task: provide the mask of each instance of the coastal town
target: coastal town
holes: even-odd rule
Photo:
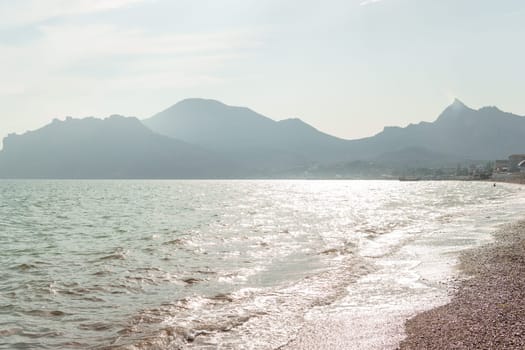
[[[423,177],[420,179],[437,180],[490,180],[506,182],[525,183],[525,154],[512,154],[506,159],[502,159],[487,162],[471,163],[464,167],[458,165],[456,169],[442,169],[437,170],[437,174],[433,176]]]
[[[477,180],[492,180],[498,182],[525,183],[525,154],[512,154],[506,159],[501,159],[493,161],[479,162],[471,162],[464,165],[459,163],[456,168],[450,167],[424,168],[411,168],[405,169],[399,177],[399,181],[410,181],[427,180],[431,181],[442,180],[460,180],[464,181]]]
[[[371,179],[413,181],[469,181],[482,180],[500,182],[525,183],[525,154],[510,154],[507,159],[460,161],[456,163],[449,162],[445,164],[439,163],[433,164],[415,161],[409,164],[384,161],[357,161],[334,164],[326,166],[316,164],[281,175],[282,177],[316,179]]]
[[[521,183],[525,182],[525,154],[514,154],[509,156],[507,160],[495,160],[493,170],[490,178],[496,181],[517,182]]]

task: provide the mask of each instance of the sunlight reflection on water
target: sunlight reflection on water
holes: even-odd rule
[[[373,272],[393,259],[393,254],[409,247],[411,252],[442,244],[456,250],[484,241],[496,224],[513,220],[524,208],[519,186],[503,185],[494,188],[487,183],[447,182],[326,181],[0,181],[0,242],[3,252],[0,258],[0,334],[4,335],[2,348],[10,348],[14,344],[68,348],[75,342],[80,347],[116,344],[140,343],[142,338],[162,330],[165,341],[196,348],[225,343],[238,348],[244,345],[272,348],[286,343],[301,326],[307,311],[316,306],[325,307],[340,299],[351,304],[360,301],[350,298],[360,277],[373,278]],[[388,284],[373,283],[379,296],[387,294]],[[398,281],[419,283],[417,275],[410,277],[400,274]],[[401,261],[402,271],[414,271],[407,262]],[[445,244],[439,235],[449,238]]]

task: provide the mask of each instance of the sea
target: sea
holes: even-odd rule
[[[457,272],[458,255],[464,250],[491,242],[493,231],[522,217],[525,209],[524,189],[519,185],[483,182],[426,181],[406,182],[391,181],[227,180],[1,180],[0,185],[0,349],[286,349],[316,320],[331,320],[342,315],[361,315],[359,325],[376,324],[367,328],[366,339],[386,339],[388,327],[402,329],[402,322],[412,314],[446,301]],[[345,338],[364,338],[359,327],[345,329]],[[401,316],[392,321],[389,314]]]

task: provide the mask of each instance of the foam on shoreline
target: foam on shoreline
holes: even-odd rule
[[[311,310],[307,315],[305,325],[300,331],[295,339],[281,349],[289,350],[302,349],[395,349],[406,338],[405,323],[410,318],[450,303],[455,291],[464,279],[464,272],[471,273],[465,266],[473,268],[482,260],[479,256],[486,248],[494,246],[494,232],[498,226],[475,226],[458,234],[458,226],[433,232],[420,233],[413,241],[405,242],[386,256],[369,256],[378,269],[350,286],[346,297],[327,308]],[[509,229],[507,225],[497,231],[498,242]],[[426,345],[418,344],[407,349],[427,349]],[[419,337],[416,329],[414,337]],[[444,349],[441,345],[435,349]]]
[[[450,303],[422,313],[407,321],[406,326],[407,337],[400,345],[400,349],[497,349],[525,349],[525,221],[514,224],[509,225],[495,234],[496,242],[477,249],[471,250],[461,255],[461,267],[467,278],[462,282]]]
[[[394,349],[405,337],[404,324],[407,319],[426,310],[445,304],[450,301],[450,290],[457,274],[458,257],[461,250],[471,245],[470,240],[478,242],[486,242],[487,235],[466,234],[464,238],[467,243],[459,244],[455,238],[453,231],[423,234],[412,241],[405,242],[386,256],[369,257],[371,263],[375,264],[376,270],[363,277],[348,287],[346,296],[328,307],[310,310],[306,317],[306,323],[295,339],[281,349],[289,350],[310,349]]]

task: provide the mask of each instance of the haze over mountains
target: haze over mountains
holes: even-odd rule
[[[495,107],[484,107],[478,110],[471,109],[457,99],[452,104],[446,108],[434,123],[422,122],[416,125],[411,124],[405,128],[395,127],[387,127],[384,131],[373,137],[361,140],[361,146],[364,151],[384,152],[388,149],[393,150],[400,150],[404,148],[419,147],[436,152],[466,160],[493,160],[499,158],[504,158],[513,153],[523,153],[525,149],[525,118],[523,117],[503,112]]]
[[[10,135],[4,139],[4,147],[0,155],[0,177],[12,178],[208,178],[212,169],[215,177],[227,177],[229,170],[227,161],[218,158],[215,154],[178,140],[156,134],[144,126],[138,119],[119,116],[112,116],[103,120],[92,118],[78,119],[68,118],[64,121],[55,120],[50,124],[38,130],[19,135]]]
[[[229,106],[213,100],[187,99],[141,122],[137,119],[115,116],[102,120],[93,118],[57,120],[40,129],[20,135],[11,135],[4,139],[4,147],[0,154],[0,177],[9,178],[236,178],[265,177],[303,177],[306,169],[314,167],[337,168],[342,164],[358,161],[378,163],[385,167],[434,166],[453,166],[459,162],[504,158],[513,153],[525,153],[525,118],[501,111],[495,107],[485,107],[475,111],[457,100],[444,110],[434,123],[423,122],[405,127],[387,127],[375,136],[357,140],[344,140],[321,132],[299,119],[275,121],[246,108]]]
[[[325,134],[298,119],[289,119],[278,122],[257,113],[247,108],[228,106],[214,100],[188,99],[182,101],[149,119],[144,120],[144,124],[157,133],[172,137],[216,151],[237,162],[242,166],[262,172],[269,172],[282,170],[288,168],[313,162],[331,162],[349,159],[348,154],[348,141]]]

